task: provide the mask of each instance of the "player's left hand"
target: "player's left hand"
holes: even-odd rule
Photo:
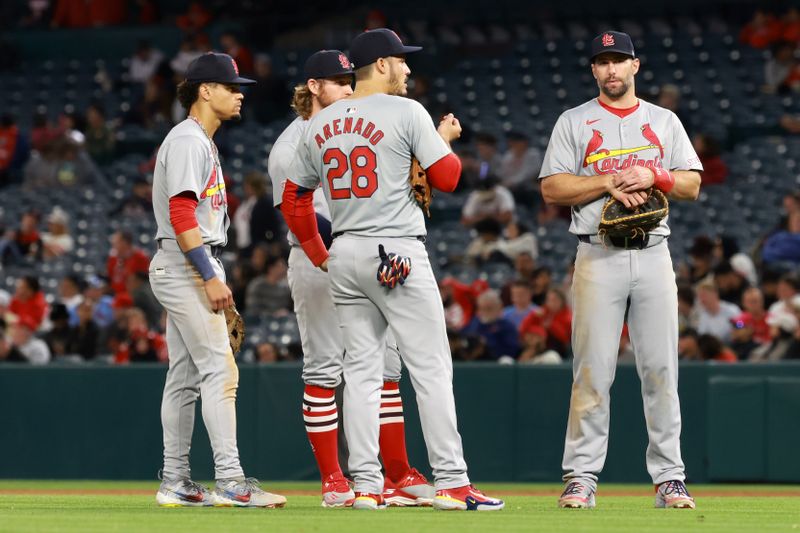
[[[613,177],[614,187],[621,191],[628,193],[650,189],[654,183],[654,174],[649,168],[640,166],[633,166],[620,172]]]

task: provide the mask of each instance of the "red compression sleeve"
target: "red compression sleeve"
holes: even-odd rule
[[[654,186],[666,194],[671,191],[675,184],[675,179],[671,172],[661,167],[657,168],[653,167],[651,169],[654,175]]]
[[[299,240],[304,251],[314,265],[319,267],[328,257],[328,252],[319,233],[313,203],[313,191],[301,187],[287,179],[284,189],[280,209],[289,228]]]
[[[194,194],[190,192],[183,192],[170,198],[169,203],[169,211],[170,221],[174,229],[176,236],[188,230],[198,227],[198,223],[196,217],[195,212],[198,202]]]
[[[426,169],[428,180],[432,187],[444,192],[453,192],[458,184],[462,169],[462,165],[458,156],[453,153],[450,153],[442,158]]]

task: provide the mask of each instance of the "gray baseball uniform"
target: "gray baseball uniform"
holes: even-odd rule
[[[304,357],[303,362],[303,379],[304,383],[326,388],[336,388],[341,381],[343,363],[344,345],[330,290],[329,276],[312,264],[301,248],[297,239],[290,231],[287,238],[292,247],[289,256],[288,278],[300,331]],[[268,163],[268,170],[272,181],[274,205],[279,206],[281,202],[285,181],[290,175],[290,167],[299,143],[309,121],[297,117],[277,139],[271,150]],[[384,381],[399,381],[401,377],[401,360],[393,337],[388,335],[384,377]],[[321,187],[314,191],[314,209],[318,215],[330,221],[331,216]]]
[[[213,256],[217,246],[224,246],[229,223],[225,189],[221,167],[215,164],[210,141],[197,123],[187,118],[170,131],[158,151],[154,174],[153,203],[158,229],[159,249],[151,262],[149,272],[153,292],[167,312],[166,337],[169,355],[169,364],[162,402],[161,416],[164,434],[164,462],[163,475],[165,479],[186,479],[190,477],[189,456],[197,397],[202,396],[203,419],[209,435],[214,456],[216,479],[244,478],[237,447],[235,402],[238,383],[238,370],[230,347],[225,318],[221,312],[213,312],[206,296],[202,278],[180,250],[169,218],[169,199],[184,191],[192,191],[198,199],[196,214],[200,232],[208,255]],[[225,273],[218,259],[210,257],[218,278],[225,279]]]
[[[648,471],[654,483],[685,479],[680,450],[681,415],[677,387],[678,375],[677,342],[678,338],[677,291],[672,263],[666,241],[669,231],[666,220],[652,232],[646,248],[639,250],[604,246],[596,236],[605,196],[573,208],[570,231],[591,242],[579,242],[573,281],[573,385],[563,464],[565,481],[580,480],[594,489],[606,457],[608,437],[610,389],[614,378],[618,348],[626,307],[629,299],[628,325],[640,378],[649,440],[646,456]],[[664,167],[669,170],[703,170],[684,129],[673,112],[640,100],[638,109],[622,118],[606,109],[595,99],[563,113],[557,122],[546,152],[540,179],[562,173],[585,176],[618,172],[633,165]]]
[[[438,134],[426,110],[416,101],[377,93],[363,98],[341,100],[327,107],[310,120],[292,164],[290,180],[307,189],[315,190],[321,181],[332,216],[334,239],[328,262],[331,287],[347,353],[344,362],[344,375],[347,386],[344,393],[345,430],[350,449],[349,467],[358,492],[380,494],[384,487],[378,458],[379,414],[387,328],[393,331],[416,392],[422,426],[437,490],[469,485],[457,424],[452,387],[452,364],[441,301],[422,238],[426,233],[423,215],[414,200],[408,181],[412,153],[426,169],[451,151]],[[404,285],[388,291],[376,281],[379,242],[390,252],[411,257],[412,270]]]

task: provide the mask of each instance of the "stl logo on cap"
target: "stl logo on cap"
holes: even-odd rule
[[[341,65],[343,69],[350,69],[351,67],[350,61],[348,59],[344,54],[339,54],[338,58]]]
[[[234,69],[237,76],[239,75],[239,71],[238,66],[235,60],[231,57],[231,61]]]
[[[615,41],[613,35],[607,33],[603,35],[602,40],[602,44],[604,47],[613,46],[615,45]]]

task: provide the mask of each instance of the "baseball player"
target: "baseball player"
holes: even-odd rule
[[[313,265],[302,250],[296,237],[290,231],[288,238],[291,245],[288,277],[300,329],[304,355],[303,379],[305,386],[303,401],[303,415],[309,440],[320,470],[324,507],[337,507],[351,505],[355,496],[341,470],[338,459],[338,415],[334,397],[335,389],[341,382],[344,347],[331,295],[328,275]],[[303,66],[306,82],[296,86],[292,105],[298,116],[275,142],[269,157],[269,172],[272,182],[275,207],[281,205],[283,188],[301,137],[311,117],[330,104],[352,94],[353,70],[347,56],[338,50],[323,50],[312,55]],[[423,475],[409,465],[406,452],[403,415],[398,383],[401,376],[401,363],[393,337],[387,339],[384,384],[381,394],[380,445],[387,478],[384,493],[387,504],[400,506],[431,505],[435,492]],[[317,188],[312,195],[319,228],[326,246],[330,245],[331,231],[330,214],[321,188]]]
[[[423,432],[435,479],[435,509],[497,510],[503,508],[503,501],[487,497],[470,485],[457,426],[452,386],[452,363],[446,333],[442,304],[424,245],[426,230],[422,213],[415,202],[408,179],[412,154],[420,161],[434,187],[450,193],[457,186],[462,163],[452,152],[448,143],[461,135],[460,123],[450,114],[442,120],[437,131],[421,104],[403,97],[407,92],[406,81],[410,72],[404,56],[421,48],[405,46],[394,32],[383,28],[360,33],[351,44],[351,58],[357,71],[354,94],[325,108],[310,120],[301,136],[280,206],[289,226],[313,265],[329,271],[332,294],[346,350],[344,362],[344,426],[350,450],[349,466],[355,482],[354,509],[376,509],[385,507],[379,459],[379,422],[387,330],[392,329],[415,388]],[[382,261],[379,247],[404,258],[403,264],[412,266],[404,285],[389,290],[375,279]],[[311,195],[321,181],[332,218],[333,243],[329,253],[318,231]]]
[[[239,76],[235,61],[227,54],[207,53],[194,60],[188,67],[186,78],[178,87],[178,99],[190,115],[170,131],[158,150],[154,174],[153,201],[157,230],[158,250],[150,264],[149,275],[154,294],[167,312],[166,337],[169,355],[169,364],[162,402],[161,416],[164,434],[164,461],[162,482],[155,500],[162,506],[207,506],[282,507],[286,501],[285,497],[265,492],[254,478],[245,478],[239,459],[237,443],[235,402],[238,383],[238,370],[230,347],[226,323],[222,310],[233,305],[232,294],[225,282],[225,274],[218,257],[227,240],[228,219],[225,185],[216,146],[212,138],[222,121],[239,118],[243,97],[239,87],[256,82]],[[202,415],[210,438],[215,464],[216,486],[212,493],[190,479],[189,457],[196,401],[202,395]]]
[[[562,507],[594,508],[597,479],[603,466],[607,449],[609,417],[609,391],[614,378],[620,336],[627,305],[629,331],[641,381],[649,444],[646,455],[647,468],[656,488],[655,507],[694,508],[694,501],[684,485],[685,474],[680,449],[681,416],[677,389],[678,371],[677,343],[678,339],[677,295],[675,277],[667,243],[669,229],[665,219],[655,230],[635,238],[603,238],[597,234],[603,204],[610,195],[630,208],[643,204],[652,186],[675,199],[695,200],[699,192],[701,164],[685,131],[673,112],[635,98],[634,78],[640,67],[629,35],[611,30],[594,38],[591,48],[592,72],[599,88],[599,97],[563,113],[555,125],[540,174],[542,194],[547,203],[572,206],[571,232],[579,238],[573,283],[573,383],[563,462],[566,486],[558,504]]]

